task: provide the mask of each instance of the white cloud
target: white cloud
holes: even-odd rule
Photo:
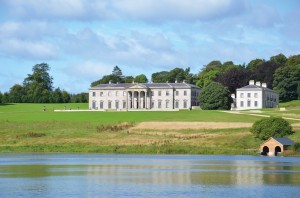
[[[0,43],[0,55],[6,57],[17,57],[15,58],[21,57],[27,59],[51,59],[57,57],[58,50],[53,44],[42,41],[41,42],[29,41],[17,39],[5,39],[7,40],[2,40]]]

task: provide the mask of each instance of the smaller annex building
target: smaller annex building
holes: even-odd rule
[[[236,90],[236,99],[234,94],[233,97],[232,95],[234,102],[232,105],[232,110],[243,110],[252,109],[271,108],[277,108],[279,104],[279,97],[278,93],[271,89],[267,88],[267,84],[265,83],[255,82],[254,80],[250,80],[248,85],[243,87]]]
[[[261,155],[275,156],[279,153],[284,152],[282,151],[287,150],[288,147],[294,144],[294,142],[288,138],[276,138],[270,137],[269,139],[262,144],[261,143],[260,150]]]

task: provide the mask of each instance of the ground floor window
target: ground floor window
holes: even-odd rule
[[[166,100],[166,108],[169,108],[169,100]]]
[[[159,99],[158,104],[158,108],[161,108],[161,101]]]
[[[100,109],[103,109],[103,101],[100,101]]]
[[[119,109],[119,101],[115,101],[115,108],[118,109]]]
[[[241,108],[242,107],[244,106],[244,102],[242,100],[240,103]]]
[[[108,109],[111,109],[111,101],[108,101]]]
[[[183,107],[186,108],[187,108],[187,101],[185,99],[183,102]]]
[[[126,107],[126,101],[123,101],[123,109],[127,108]]]
[[[255,101],[254,104],[255,107],[259,106],[258,105],[258,101]]]
[[[175,108],[179,108],[179,101],[177,99],[175,102]]]
[[[96,107],[96,101],[93,101],[92,104],[92,108],[95,109]]]
[[[251,101],[249,99],[247,102],[247,107],[250,107],[251,105]]]

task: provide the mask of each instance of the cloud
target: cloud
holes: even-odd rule
[[[52,59],[56,57],[58,53],[58,49],[52,44],[47,42],[41,41],[42,42],[33,41],[29,41],[17,39],[5,39],[7,40],[2,40],[0,43],[0,56],[7,57],[13,57],[17,58],[21,57],[27,59]]]
[[[208,20],[215,19],[222,16],[223,18],[242,13],[244,6],[244,0],[191,0],[187,1],[169,0],[160,0],[159,2],[151,0],[145,0],[141,1],[133,0],[104,0],[100,1],[94,0],[87,1],[81,0],[46,0],[42,1],[30,0],[25,1],[19,0],[10,1],[8,0],[4,1],[4,3],[8,9],[8,13],[13,17],[32,19],[73,20],[92,20],[115,19],[131,19],[146,21],[157,22],[171,20],[177,20],[181,21],[192,20]]]

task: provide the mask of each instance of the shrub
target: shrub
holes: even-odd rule
[[[293,151],[300,151],[300,143],[296,143],[292,145],[291,148]]]
[[[255,136],[256,137],[262,140],[266,140],[271,137],[283,137],[287,135],[289,135],[293,133],[292,128],[289,122],[288,122],[282,118],[276,117],[269,117],[271,118],[266,118],[259,120],[255,122],[250,130]]]

